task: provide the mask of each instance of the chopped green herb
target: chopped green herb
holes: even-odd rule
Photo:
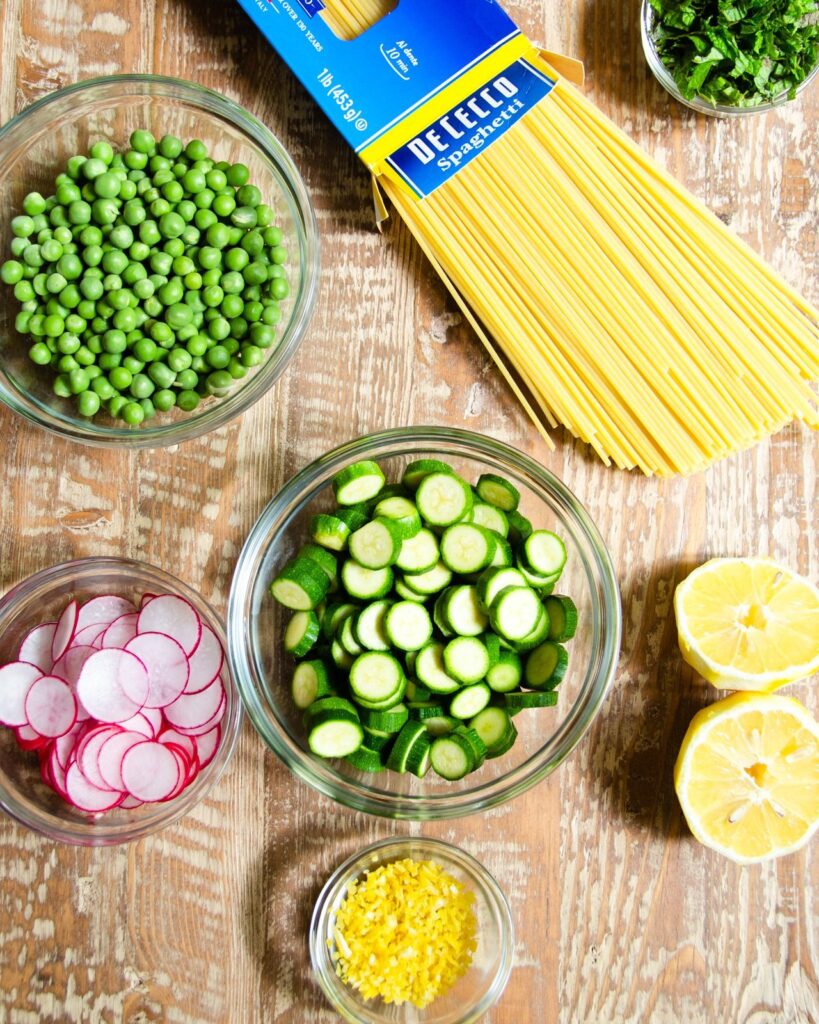
[[[650,0],[654,15],[651,33],[658,55],[686,99],[701,98],[711,103],[740,107],[753,107],[786,95],[792,99],[798,87],[819,62],[819,1],[809,0]]]

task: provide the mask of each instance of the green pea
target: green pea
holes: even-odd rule
[[[164,348],[172,344],[175,338],[174,333],[168,324],[161,321],[155,321],[150,328],[150,335],[153,341]]]
[[[289,284],[285,278],[278,278],[271,281],[269,290],[272,297],[277,300],[284,300],[289,294]]]
[[[188,306],[183,303],[175,303],[167,308],[165,314],[166,321],[172,329],[177,330],[191,323],[193,312]]]
[[[104,199],[114,199],[119,197],[121,181],[117,174],[107,171],[94,179],[94,190],[97,196]]]
[[[22,203],[22,207],[26,215],[34,217],[44,212],[46,208],[46,201],[42,195],[38,192],[34,191],[25,196]]]
[[[105,352],[120,354],[126,351],[127,345],[127,341],[125,333],[120,329],[108,329],[104,334],[102,340],[102,346]]]
[[[226,339],[230,333],[230,323],[224,318],[219,315],[209,322],[207,332],[210,337],[215,341],[220,341]]]
[[[247,265],[242,271],[243,278],[248,285],[259,285],[267,281],[267,269],[261,262],[255,261]]]
[[[139,280],[147,278],[147,269],[139,263],[132,262],[124,269],[121,275],[123,282],[127,285],[133,285]]]
[[[94,416],[99,411],[101,404],[101,398],[94,390],[86,390],[78,394],[77,403],[79,413],[83,416],[90,417]]]
[[[138,299],[142,301],[150,298],[154,293],[154,285],[146,276],[146,278],[138,280],[133,283],[133,290]]]
[[[134,235],[131,227],[126,224],[122,224],[114,227],[108,236],[110,243],[118,249],[123,250],[128,249],[133,243],[134,239]]]
[[[34,223],[31,217],[27,215],[18,215],[11,219],[11,227],[12,231],[15,236],[25,238],[31,236],[35,231]]]
[[[18,284],[23,278],[23,268],[22,264],[15,260],[8,260],[0,266],[0,278],[5,283],[11,285]]]
[[[176,394],[171,390],[167,389],[163,389],[155,392],[152,397],[153,402],[156,409],[161,412],[165,412],[173,408],[176,403]]]
[[[238,188],[246,184],[249,178],[249,171],[245,164],[237,163],[230,166],[226,172],[226,178],[227,182],[231,187]]]
[[[162,304],[155,295],[152,295],[143,301],[143,309],[148,316],[155,318],[161,316],[164,308]],[[153,282],[149,282],[153,285]]]
[[[28,266],[36,269],[42,266],[44,262],[38,245],[30,244],[25,247],[22,254],[24,263]]]
[[[211,368],[216,370],[225,368],[228,364],[230,360],[230,354],[224,345],[217,344],[210,348],[205,355],[206,362]]]
[[[136,327],[138,318],[136,312],[129,307],[128,308],[120,309],[114,314],[113,321],[114,327],[127,333],[133,331]]]
[[[218,370],[208,375],[206,383],[208,390],[212,393],[218,393],[226,391],[232,386],[233,380],[230,373],[226,370]]]
[[[169,134],[165,134],[160,140],[158,146],[158,150],[161,155],[168,159],[174,159],[182,153],[183,149],[183,144],[178,138]]]
[[[224,317],[231,320],[241,316],[244,306],[242,299],[237,294],[230,294],[225,296],[220,308]]]
[[[178,204],[184,197],[184,190],[181,184],[177,180],[173,179],[162,185],[162,194],[165,200],[172,204]]]
[[[103,241],[103,236],[101,230],[96,225],[88,224],[83,227],[78,239],[81,245],[86,246],[100,246]]]
[[[200,399],[199,395],[194,390],[184,390],[179,392],[176,399],[179,408],[186,412],[192,411],[198,406]]]
[[[149,246],[158,244],[162,236],[155,221],[151,220],[145,220],[139,226],[139,237],[142,242]]]
[[[36,293],[31,281],[23,279],[18,281],[14,288],[14,295],[17,300],[21,302],[32,301],[35,297]]]
[[[175,384],[182,389],[193,390],[199,385],[199,377],[197,372],[192,367],[181,371],[176,376]]]
[[[146,260],[150,253],[150,247],[140,240],[134,242],[128,251],[128,255],[132,261],[141,262]]]
[[[96,312],[96,303],[92,300],[88,298],[84,298],[77,306],[77,314],[85,320],[87,321],[91,321],[95,318]]]
[[[64,333],[65,324],[63,318],[57,315],[50,315],[46,317],[43,325],[45,333],[48,337],[56,338]]]
[[[55,379],[52,386],[54,392],[57,396],[65,398],[71,397],[73,393],[70,387],[68,377],[66,374],[60,374]]]
[[[73,354],[81,347],[80,338],[65,331],[57,340],[57,349],[60,353],[69,355]]]
[[[240,244],[243,249],[253,258],[260,256],[264,252],[265,244],[261,232],[254,230],[247,233],[242,240]]]
[[[202,299],[205,305],[211,307],[218,307],[224,298],[224,293],[222,289],[219,285],[213,285],[205,288],[202,294]]]
[[[206,236],[208,245],[220,250],[228,246],[230,241],[230,232],[226,225],[216,222],[207,229]]]
[[[119,365],[110,371],[108,378],[109,382],[116,390],[121,392],[125,390],[130,386],[133,376],[129,370],[121,365]]]
[[[111,145],[106,140],[101,140],[94,143],[91,147],[89,152],[92,159],[100,160],[107,166],[111,164],[114,158],[114,151]]]
[[[262,316],[262,322],[266,325],[273,327],[280,322],[282,314],[280,308],[276,302],[272,302],[265,306]]]
[[[148,157],[146,153],[142,153],[137,151],[132,148],[127,151],[123,158],[125,165],[135,171],[140,171],[144,169],[148,161]]]
[[[15,237],[11,239],[10,248],[12,257],[21,257],[29,246],[31,244],[28,238]]]
[[[127,403],[128,400],[123,396],[116,393],[108,402],[108,411],[112,417],[116,418],[121,416],[122,410]]]
[[[202,275],[195,271],[193,271],[185,275],[183,282],[187,291],[201,291],[203,284]]]
[[[166,276],[170,274],[173,264],[173,260],[167,253],[161,252],[156,252],[151,255],[150,262],[150,266],[154,273]]]
[[[130,401],[124,404],[121,409],[120,414],[127,424],[134,426],[141,424],[145,418],[145,414],[141,405],[137,402]]]
[[[29,350],[28,354],[30,359],[37,365],[48,365],[51,360],[51,353],[47,345],[41,342],[36,342]]]
[[[80,301],[81,297],[79,290],[75,284],[67,284],[58,295],[58,300],[63,307],[70,308],[76,308]]]
[[[160,287],[157,293],[157,297],[162,304],[167,307],[179,303],[184,294],[184,289],[181,281],[177,278],[173,278],[164,285]]]
[[[271,224],[274,217],[274,211],[268,204],[260,203],[256,206],[257,222],[260,227],[265,227]]]
[[[272,327],[263,323],[257,323],[252,326],[250,330],[250,338],[253,344],[262,349],[270,348],[273,344],[275,340],[275,332]]]
[[[194,224],[200,232],[207,231],[208,228],[217,222],[217,216],[211,209],[199,209],[194,217]]]
[[[140,399],[148,397],[154,393],[155,386],[152,380],[144,373],[136,373],[133,377],[129,388],[130,394],[135,398]]]
[[[168,354],[167,365],[174,373],[178,373],[191,367],[192,361],[192,356],[187,350],[179,348],[174,348]]]
[[[203,142],[197,139],[192,139],[185,147],[185,155],[189,160],[193,161],[204,160],[207,156],[207,149]]]
[[[100,225],[113,224],[116,220],[119,212],[119,208],[116,202],[110,198],[98,198],[92,204],[92,215],[95,221]]]
[[[238,359],[232,358],[229,363],[227,368],[230,375],[233,380],[241,379],[247,376],[248,368]]]
[[[229,217],[236,208],[236,203],[235,198],[231,195],[222,193],[215,196],[211,205],[211,209],[218,217],[225,218]]]
[[[88,389],[90,384],[88,376],[84,368],[79,367],[71,370],[68,374],[68,384],[72,394],[76,395]]]
[[[191,168],[184,175],[182,179],[182,185],[187,192],[194,195],[204,190],[207,186],[206,176],[202,171]]]
[[[91,385],[91,390],[98,395],[101,401],[106,401],[113,397],[116,392],[108,379],[104,377],[100,376],[92,380]]]
[[[244,304],[243,316],[249,323],[254,323],[260,320],[263,312],[264,307],[262,305],[259,301],[252,300],[250,301],[245,301]]]
[[[129,140],[131,149],[139,153],[151,156],[156,152],[156,141],[153,135],[149,131],[140,129],[133,132]]]
[[[185,244],[181,238],[182,237],[167,239],[163,244],[163,251],[174,259],[184,254],[185,252]]]

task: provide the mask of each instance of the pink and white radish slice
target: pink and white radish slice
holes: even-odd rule
[[[36,680],[29,688],[25,698],[24,709],[28,723],[39,735],[52,739],[62,736],[72,728],[77,718],[77,701],[68,684],[57,676],[45,675]]]
[[[52,641],[51,652],[52,662],[56,662],[60,659],[71,644],[77,629],[78,616],[79,612],[77,601],[72,599],[63,611],[58,619]]]
[[[174,703],[185,689],[189,673],[188,660],[184,650],[177,641],[170,636],[163,633],[141,632],[125,645],[125,650],[138,658],[147,669],[149,681],[149,689],[144,701],[144,706],[152,708],[164,708]]]
[[[201,726],[209,721],[218,710],[225,696],[221,680],[218,676],[208,687],[198,693],[190,694],[183,694],[171,704],[163,709],[165,717],[170,724],[178,728],[188,729]]]
[[[145,802],[166,800],[176,789],[183,773],[178,756],[167,746],[157,742],[147,740],[130,748],[124,755],[121,766],[121,775],[127,792]]]
[[[99,625],[104,628],[122,616],[136,611],[134,605],[128,600],[117,595],[105,594],[92,598],[80,607],[77,623],[77,631],[81,630],[92,625]]]
[[[98,770],[104,784],[117,791],[127,791],[121,773],[122,762],[127,751],[139,743],[145,742],[145,736],[138,733],[121,730],[115,734],[109,736],[104,739],[97,753],[96,758]]]
[[[190,656],[199,644],[202,631],[202,622],[196,611],[190,603],[183,599],[174,595],[159,595],[146,604],[139,613],[137,624],[138,633],[162,633],[176,640],[183,649],[186,655]]]
[[[0,669],[0,723],[13,727],[21,727],[29,725],[25,710],[25,700],[32,685],[45,674],[37,665],[20,661],[8,663]]]
[[[18,660],[38,666],[44,674],[51,671],[53,662],[52,653],[52,644],[57,626],[57,622],[47,622],[36,627],[29,632],[22,642],[18,654]]]
[[[206,624],[202,623],[201,638],[196,648],[189,658],[189,676],[185,689],[185,694],[196,693],[207,688],[220,672],[224,661],[224,653],[222,645],[216,633]]]
[[[218,724],[207,732],[199,736],[191,737],[196,745],[197,754],[199,762],[200,770],[207,766],[213,758],[218,748],[221,737],[221,726]]]
[[[65,773],[65,788],[67,800],[77,809],[88,812],[103,812],[114,808],[123,801],[125,794],[121,792],[115,792],[108,789],[101,789],[93,785],[82,773],[77,763],[72,763]]]
[[[104,631],[100,639],[101,648],[124,648],[137,634],[137,625],[138,613],[130,612],[114,620]]]
[[[104,789],[114,789],[105,780],[101,772],[99,764],[99,755],[104,744],[110,739],[120,734],[120,727],[112,725],[99,728],[91,731],[82,742],[77,750],[77,763],[84,777],[97,788]],[[121,786],[118,791],[123,791]]]
[[[84,664],[77,685],[77,697],[91,716],[102,722],[118,723],[134,716],[143,707],[150,688],[148,672],[144,664],[131,652],[114,649],[96,651]]]

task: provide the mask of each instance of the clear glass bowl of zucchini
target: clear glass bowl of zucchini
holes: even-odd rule
[[[251,533],[240,556],[230,598],[228,628],[233,671],[250,717],[263,739],[301,779],[347,806],[395,818],[426,819],[456,817],[504,802],[544,778],[570,753],[596,714],[614,674],[620,641],[621,607],[610,557],[589,515],[559,480],[532,459],[497,441],[471,432],[430,427],[394,430],[368,436],[330,452],[297,474],[268,505]]]

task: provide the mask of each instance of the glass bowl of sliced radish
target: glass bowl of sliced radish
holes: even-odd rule
[[[79,845],[111,845],[136,839],[167,826],[191,810],[219,779],[235,748],[242,717],[241,704],[232,685],[222,624],[207,603],[187,585],[156,567],[122,558],[86,558],[42,570],[14,587],[0,601],[0,805],[13,819],[51,838]]]
[[[325,454],[291,479],[261,514],[240,555],[229,600],[228,633],[232,673],[250,718],[265,742],[302,780],[346,806],[389,817],[420,820],[457,817],[495,806],[525,791],[556,768],[578,743],[599,710],[615,672],[621,636],[621,608],[613,566],[601,536],[583,506],[553,474],[527,456],[489,437],[453,428],[418,427],[372,434]]]

